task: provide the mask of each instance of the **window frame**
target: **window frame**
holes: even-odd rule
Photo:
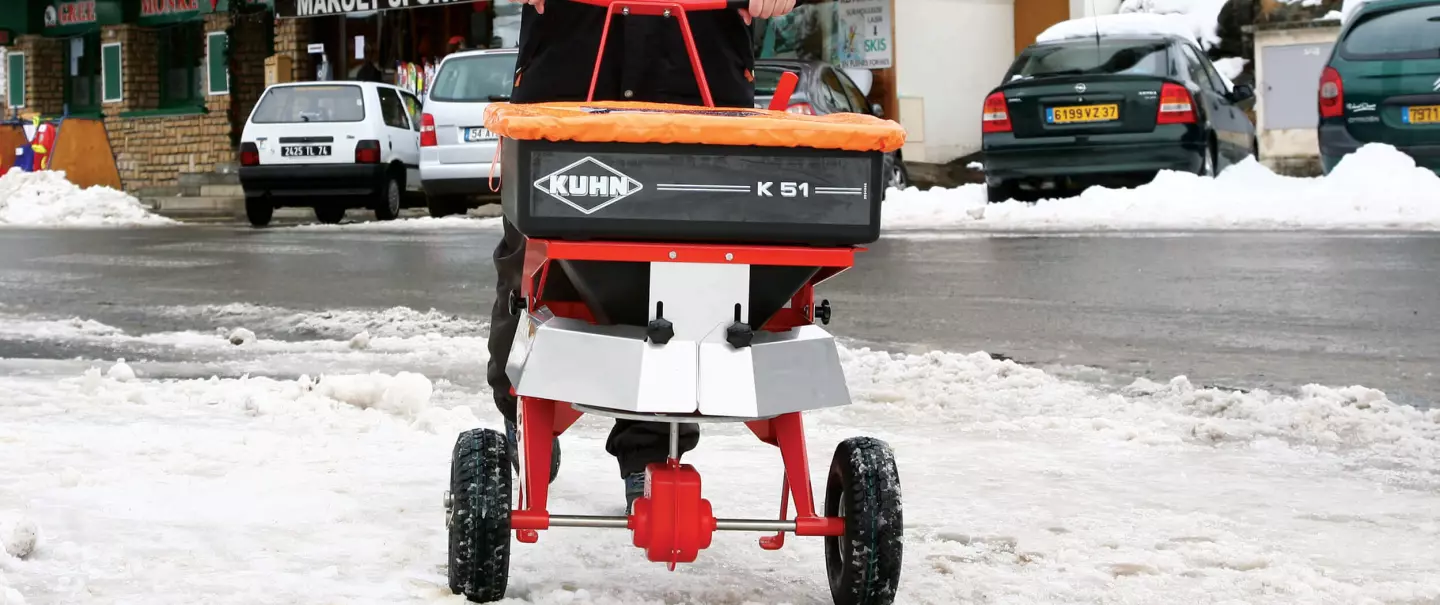
[[[65,38],[62,50],[62,101],[69,115],[99,114],[102,110],[103,103],[103,91],[99,90],[103,83],[103,58],[101,54],[102,42],[99,30]],[[75,82],[78,78],[91,80],[90,90],[92,94],[93,104],[79,105],[75,102]],[[72,41],[77,38],[83,40],[83,53],[81,59],[82,64],[77,75],[72,75],[70,67],[74,60],[72,56]],[[83,64],[93,58],[94,64],[93,73],[86,74]]]
[[[206,105],[206,94],[204,82],[204,71],[207,67],[206,34],[203,21],[188,21],[164,27],[156,34],[163,39],[157,40],[159,85],[157,108],[163,110],[201,108]],[[178,35],[188,53],[190,67],[187,79],[186,96],[172,100],[169,72],[179,61],[183,61],[188,57],[175,58],[174,53],[168,52],[172,46],[162,37]]]
[[[1383,53],[1354,53],[1349,48],[1349,41],[1355,33],[1375,20],[1389,17],[1393,15],[1437,9],[1436,5],[1412,5],[1377,10],[1358,20],[1343,33],[1343,37],[1335,42],[1338,56],[1348,61],[1394,61],[1417,60],[1434,60],[1440,57],[1433,48],[1407,52]],[[1421,17],[1417,16],[1405,22],[1410,23]],[[1427,22],[1434,17],[1423,19]]]

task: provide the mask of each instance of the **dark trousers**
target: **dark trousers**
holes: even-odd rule
[[[504,370],[520,318],[508,310],[508,296],[511,291],[519,291],[523,273],[525,238],[507,220],[503,220],[503,237],[492,254],[497,274],[496,294],[492,309],[488,346],[490,357],[487,369],[487,380],[493,391],[496,407],[508,421],[515,422],[517,401],[510,393],[511,383]],[[645,422],[616,419],[607,441],[605,450],[618,460],[621,477],[643,471],[649,463],[663,463],[668,457],[670,424],[666,423]],[[698,424],[680,424],[680,450],[682,454],[695,448],[699,438]]]

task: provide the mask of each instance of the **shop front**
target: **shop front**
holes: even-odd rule
[[[87,162],[111,162],[126,190],[173,186],[181,174],[222,171],[233,162],[240,125],[263,90],[263,64],[272,46],[269,0],[6,0],[23,3],[26,32],[18,37],[7,60],[6,117],[62,119],[57,148],[67,148],[80,142],[74,135],[86,123],[96,123],[102,141],[90,143],[87,148],[110,153],[89,153]]]
[[[757,59],[790,59],[825,62],[843,69],[866,95],[869,103],[882,105],[886,117],[895,118],[899,115],[895,91],[894,21],[893,16],[895,0],[827,0],[801,5],[784,17],[756,21],[751,33]]]
[[[518,44],[519,20],[522,5],[501,0],[276,0],[275,10],[281,29],[275,52],[290,55],[294,61],[292,81],[348,80],[374,80],[395,84],[422,95],[442,58],[456,47],[465,49],[514,47]]]

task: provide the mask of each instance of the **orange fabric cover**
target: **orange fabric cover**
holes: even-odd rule
[[[487,129],[503,137],[515,139],[583,142],[660,143],[782,147],[804,147],[869,152],[891,152],[903,146],[906,138],[905,130],[895,122],[861,114],[847,113],[812,116],[760,109],[726,108],[635,102],[557,102],[529,104],[494,103],[486,107],[484,123]]]

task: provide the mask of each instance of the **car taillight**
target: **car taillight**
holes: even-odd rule
[[[374,140],[363,140],[358,142],[355,151],[355,162],[361,164],[378,164],[380,161],[380,146],[378,141]]]
[[[239,158],[241,166],[254,166],[259,165],[260,160],[257,146],[252,142],[245,142],[241,144],[239,151]]]
[[[1322,117],[1329,118],[1342,117],[1344,109],[1343,100],[1344,96],[1342,79],[1337,70],[1332,67],[1326,67],[1323,71],[1320,79],[1318,105],[1319,112]]]
[[[1160,104],[1156,124],[1178,124],[1195,123],[1196,121],[1193,99],[1189,91],[1181,85],[1170,83],[1165,83],[1160,92]]]
[[[797,103],[791,105],[786,109],[787,113],[806,115],[816,115],[812,106],[807,103]]]
[[[420,147],[433,147],[438,145],[434,120],[432,114],[424,113],[421,118],[420,143]]]
[[[985,99],[982,112],[982,133],[991,133],[1012,132],[1012,126],[1006,105],[1006,98],[1002,92],[994,92]]]

